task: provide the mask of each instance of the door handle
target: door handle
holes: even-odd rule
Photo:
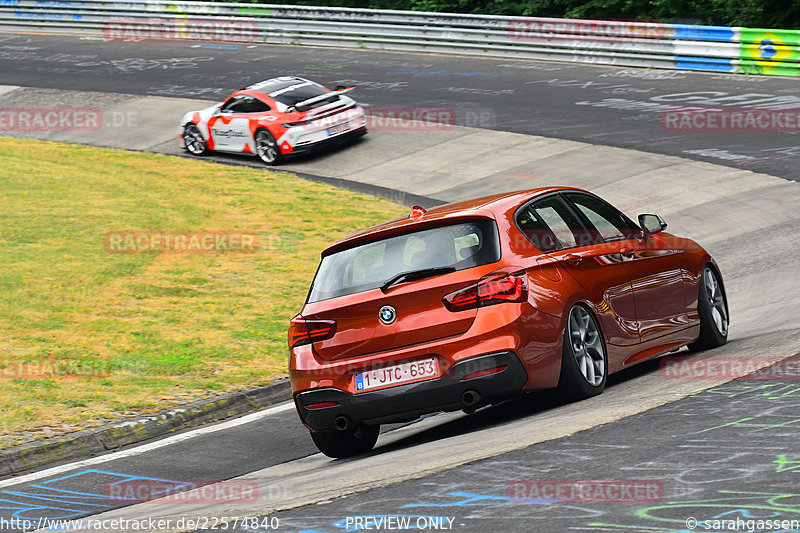
[[[618,251],[622,254],[631,254],[634,250],[631,248],[627,247],[623,247]]]
[[[582,260],[582,257],[578,255],[572,254],[568,254],[563,257],[564,261],[569,264],[573,266],[577,266]]]

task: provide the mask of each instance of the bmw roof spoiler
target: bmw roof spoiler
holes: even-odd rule
[[[292,111],[310,104],[327,99],[334,95],[341,95],[351,91],[357,87],[355,86],[339,89],[320,95],[313,97],[297,103],[290,107],[288,111]]]

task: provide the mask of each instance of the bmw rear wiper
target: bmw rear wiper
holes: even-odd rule
[[[435,267],[400,273],[385,281],[380,288],[382,292],[386,293],[390,287],[399,283],[417,280],[438,275],[456,271],[456,267],[450,266],[448,267]]]

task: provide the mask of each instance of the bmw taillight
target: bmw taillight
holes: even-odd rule
[[[484,276],[475,284],[447,295],[443,297],[443,302],[446,308],[451,311],[460,311],[502,303],[523,302],[527,301],[528,294],[527,277],[524,269],[517,267],[507,267],[490,273]]]
[[[291,319],[288,334],[288,343],[290,349],[299,346],[331,338],[335,334],[336,328],[336,322],[332,320],[307,320],[298,315]]]

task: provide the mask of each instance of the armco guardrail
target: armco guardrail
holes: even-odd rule
[[[158,0],[108,2],[100,0],[70,1],[0,0],[0,30],[92,34],[115,40],[171,40],[254,42],[347,47],[565,61],[628,66],[685,69],[722,72],[785,75],[800,75],[800,31],[714,26],[587,20],[557,19],[281,5],[197,2],[173,2]]]

